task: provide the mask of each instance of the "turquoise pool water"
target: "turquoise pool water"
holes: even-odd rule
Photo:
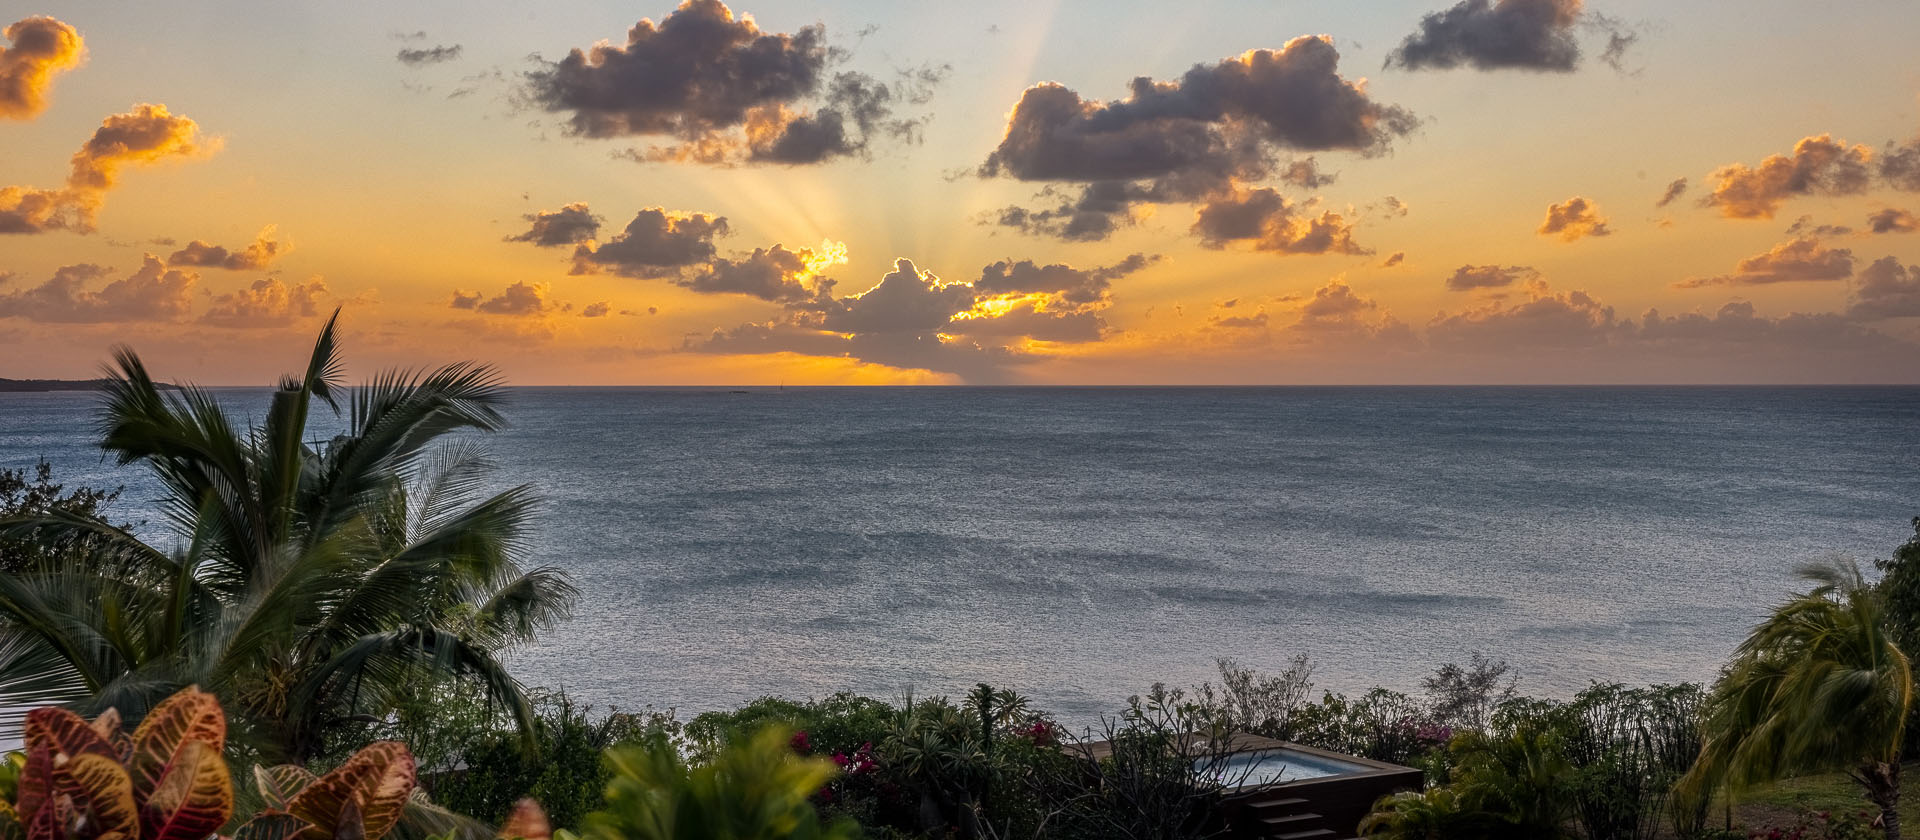
[[[1220,761],[1202,759],[1195,762],[1196,771],[1209,776],[1224,788],[1256,787],[1277,783],[1358,773],[1370,769],[1364,765],[1287,749],[1272,749],[1233,754]]]

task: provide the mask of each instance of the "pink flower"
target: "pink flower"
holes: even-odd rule
[[[811,753],[812,749],[808,735],[804,729],[795,733],[790,740],[790,746],[794,751],[803,755]]]

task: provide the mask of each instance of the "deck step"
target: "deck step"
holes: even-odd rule
[[[1263,818],[1259,821],[1264,825],[1277,828],[1308,823],[1322,819],[1322,815],[1311,812]]]
[[[1283,798],[1251,802],[1246,805],[1251,809],[1262,810],[1295,806],[1307,804],[1308,800],[1301,798]]]
[[[1337,840],[1336,833],[1328,829],[1314,829],[1305,831],[1269,835],[1277,840],[1317,840],[1321,838],[1333,838]]]

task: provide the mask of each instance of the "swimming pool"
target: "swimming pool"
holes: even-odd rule
[[[1201,758],[1194,762],[1195,771],[1224,788],[1250,788],[1272,784],[1366,772],[1375,768],[1332,757],[1283,748],[1236,752],[1220,758]]]

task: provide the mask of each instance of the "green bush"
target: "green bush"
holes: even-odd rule
[[[663,739],[613,749],[606,755],[612,778],[606,789],[606,807],[586,817],[584,835],[591,840],[852,840],[860,835],[858,826],[850,820],[823,821],[809,800],[838,772],[830,760],[795,755],[789,747],[790,731],[771,725],[750,736],[732,739],[705,763],[689,764],[673,744]]]

